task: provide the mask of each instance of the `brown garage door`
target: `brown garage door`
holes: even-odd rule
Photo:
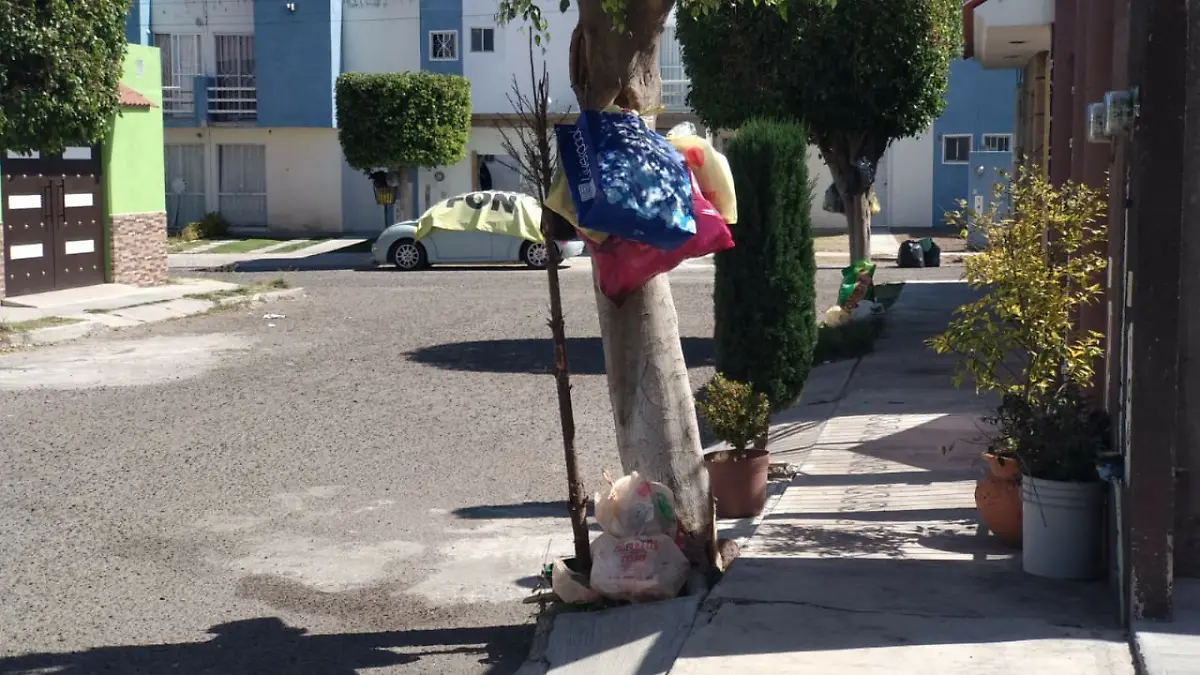
[[[8,158],[4,160],[3,195],[4,258],[5,294],[12,296],[98,284],[105,282],[102,193],[98,169],[98,148],[74,148],[64,154],[45,158]]]

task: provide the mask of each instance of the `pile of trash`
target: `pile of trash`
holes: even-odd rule
[[[560,160],[546,206],[574,226],[589,249],[600,291],[618,306],[654,276],[672,270],[685,260],[733,248],[729,226],[737,221],[736,195],[728,161],[689,122],[677,126],[664,136],[649,128],[637,112],[612,106],[602,111],[583,111],[575,124],[558,124],[555,128]]]
[[[826,325],[835,327],[848,322],[870,317],[883,311],[884,307],[875,301],[873,278],[876,268],[876,264],[866,261],[859,261],[842,269],[842,281],[839,291],[838,302],[826,311],[824,321]]]
[[[656,601],[677,597],[684,585],[691,565],[681,549],[683,533],[676,516],[674,494],[665,485],[648,480],[635,472],[614,482],[605,474],[610,487],[595,496],[595,517],[603,532],[590,545],[592,564],[590,578],[585,586],[567,568],[563,560],[555,561],[552,572],[552,588],[562,601],[572,604],[585,604],[602,599],[636,602]]]

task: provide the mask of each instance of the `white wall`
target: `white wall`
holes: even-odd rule
[[[342,188],[343,158],[335,129],[293,128],[212,127],[208,128],[165,128],[164,140],[165,144],[202,144],[205,150],[206,210],[219,211],[219,146],[223,144],[259,144],[265,146],[266,178],[266,201],[268,228],[271,233],[335,234],[343,231],[343,211]]]
[[[341,189],[343,157],[336,130],[309,128],[274,128],[266,130],[267,198],[268,219],[271,231],[314,232],[337,232],[342,230],[342,206]]]
[[[343,4],[342,43],[343,55],[343,71],[348,72],[403,72],[420,70],[420,58],[421,38],[419,0],[387,0],[381,3],[370,0],[346,0]]]
[[[876,189],[882,212],[872,218],[874,225],[892,227],[929,227],[932,222],[933,154],[932,147],[932,128],[918,136],[894,141],[881,160],[876,177]],[[826,212],[822,207],[824,194],[832,182],[832,177],[816,146],[809,146],[808,163],[809,179],[816,179],[813,197],[812,224],[815,229],[846,229],[845,215]]]
[[[474,113],[510,113],[513,109],[506,96],[511,92],[512,79],[515,74],[523,92],[530,93],[528,30],[523,21],[517,20],[505,26],[497,26],[494,19],[499,4],[498,0],[463,0],[463,26],[461,34],[464,75],[471,81]],[[553,109],[562,111],[575,104],[575,98],[570,86],[569,73],[569,53],[570,37],[579,17],[574,5],[565,13],[558,11],[557,2],[542,3],[551,38],[544,46],[545,54],[535,45],[535,72],[540,76],[543,61],[547,65],[551,89],[551,101]],[[495,29],[495,53],[471,53],[471,27],[491,27]]]
[[[471,191],[475,182],[472,173],[471,153],[498,155],[506,155],[502,142],[502,136],[499,130],[491,126],[475,126],[471,130],[467,146],[467,155],[463,160],[449,167],[423,168],[419,169],[419,186],[418,193],[420,210],[424,211],[436,202],[449,197]],[[440,172],[444,176],[442,181],[436,180],[436,175]]]

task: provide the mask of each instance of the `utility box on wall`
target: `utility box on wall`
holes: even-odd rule
[[[967,246],[975,251],[986,248],[988,244],[985,234],[975,226],[975,214],[985,213],[995,207],[995,218],[1000,219],[1006,215],[1011,205],[1009,191],[1012,173],[1012,153],[1005,151],[972,151],[969,156],[968,189],[968,207],[973,215],[968,221],[967,234]]]

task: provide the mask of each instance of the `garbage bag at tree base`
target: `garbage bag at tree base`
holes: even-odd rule
[[[665,138],[682,153],[695,180],[693,191],[699,186],[701,193],[716,209],[727,224],[732,225],[737,223],[737,209],[736,196],[731,169],[726,157],[715,149],[709,140],[698,135],[692,122],[684,122],[671,129]]]
[[[696,232],[692,200],[692,184],[683,156],[661,135],[651,130],[634,113],[583,111],[575,125],[555,125],[559,153],[577,216],[578,225],[584,228],[638,242],[666,251],[674,250],[689,240]]]
[[[613,482],[606,472],[604,476],[609,483],[608,490],[597,493],[594,498],[596,522],[605,533],[620,538],[639,536],[660,535],[677,536],[679,528],[674,506],[674,495],[666,485],[645,479],[635,471]]]
[[[598,286],[603,294],[619,306],[634,292],[655,276],[672,270],[685,260],[704,256],[731,248],[735,246],[730,231],[720,214],[698,189],[692,192],[697,233],[681,246],[671,251],[662,251],[641,243],[616,237],[607,237],[603,243],[596,243],[588,237],[583,238],[585,245],[589,250]]]
[[[872,262],[859,261],[842,269],[842,281],[838,297],[838,305],[847,310],[853,310],[862,299],[871,299],[873,295],[873,275],[877,266]]]
[[[672,538],[665,535],[619,538],[604,532],[591,543],[592,567],[590,579],[591,588],[609,599],[642,602],[663,600],[676,597],[684,586],[689,570],[689,562]]]

